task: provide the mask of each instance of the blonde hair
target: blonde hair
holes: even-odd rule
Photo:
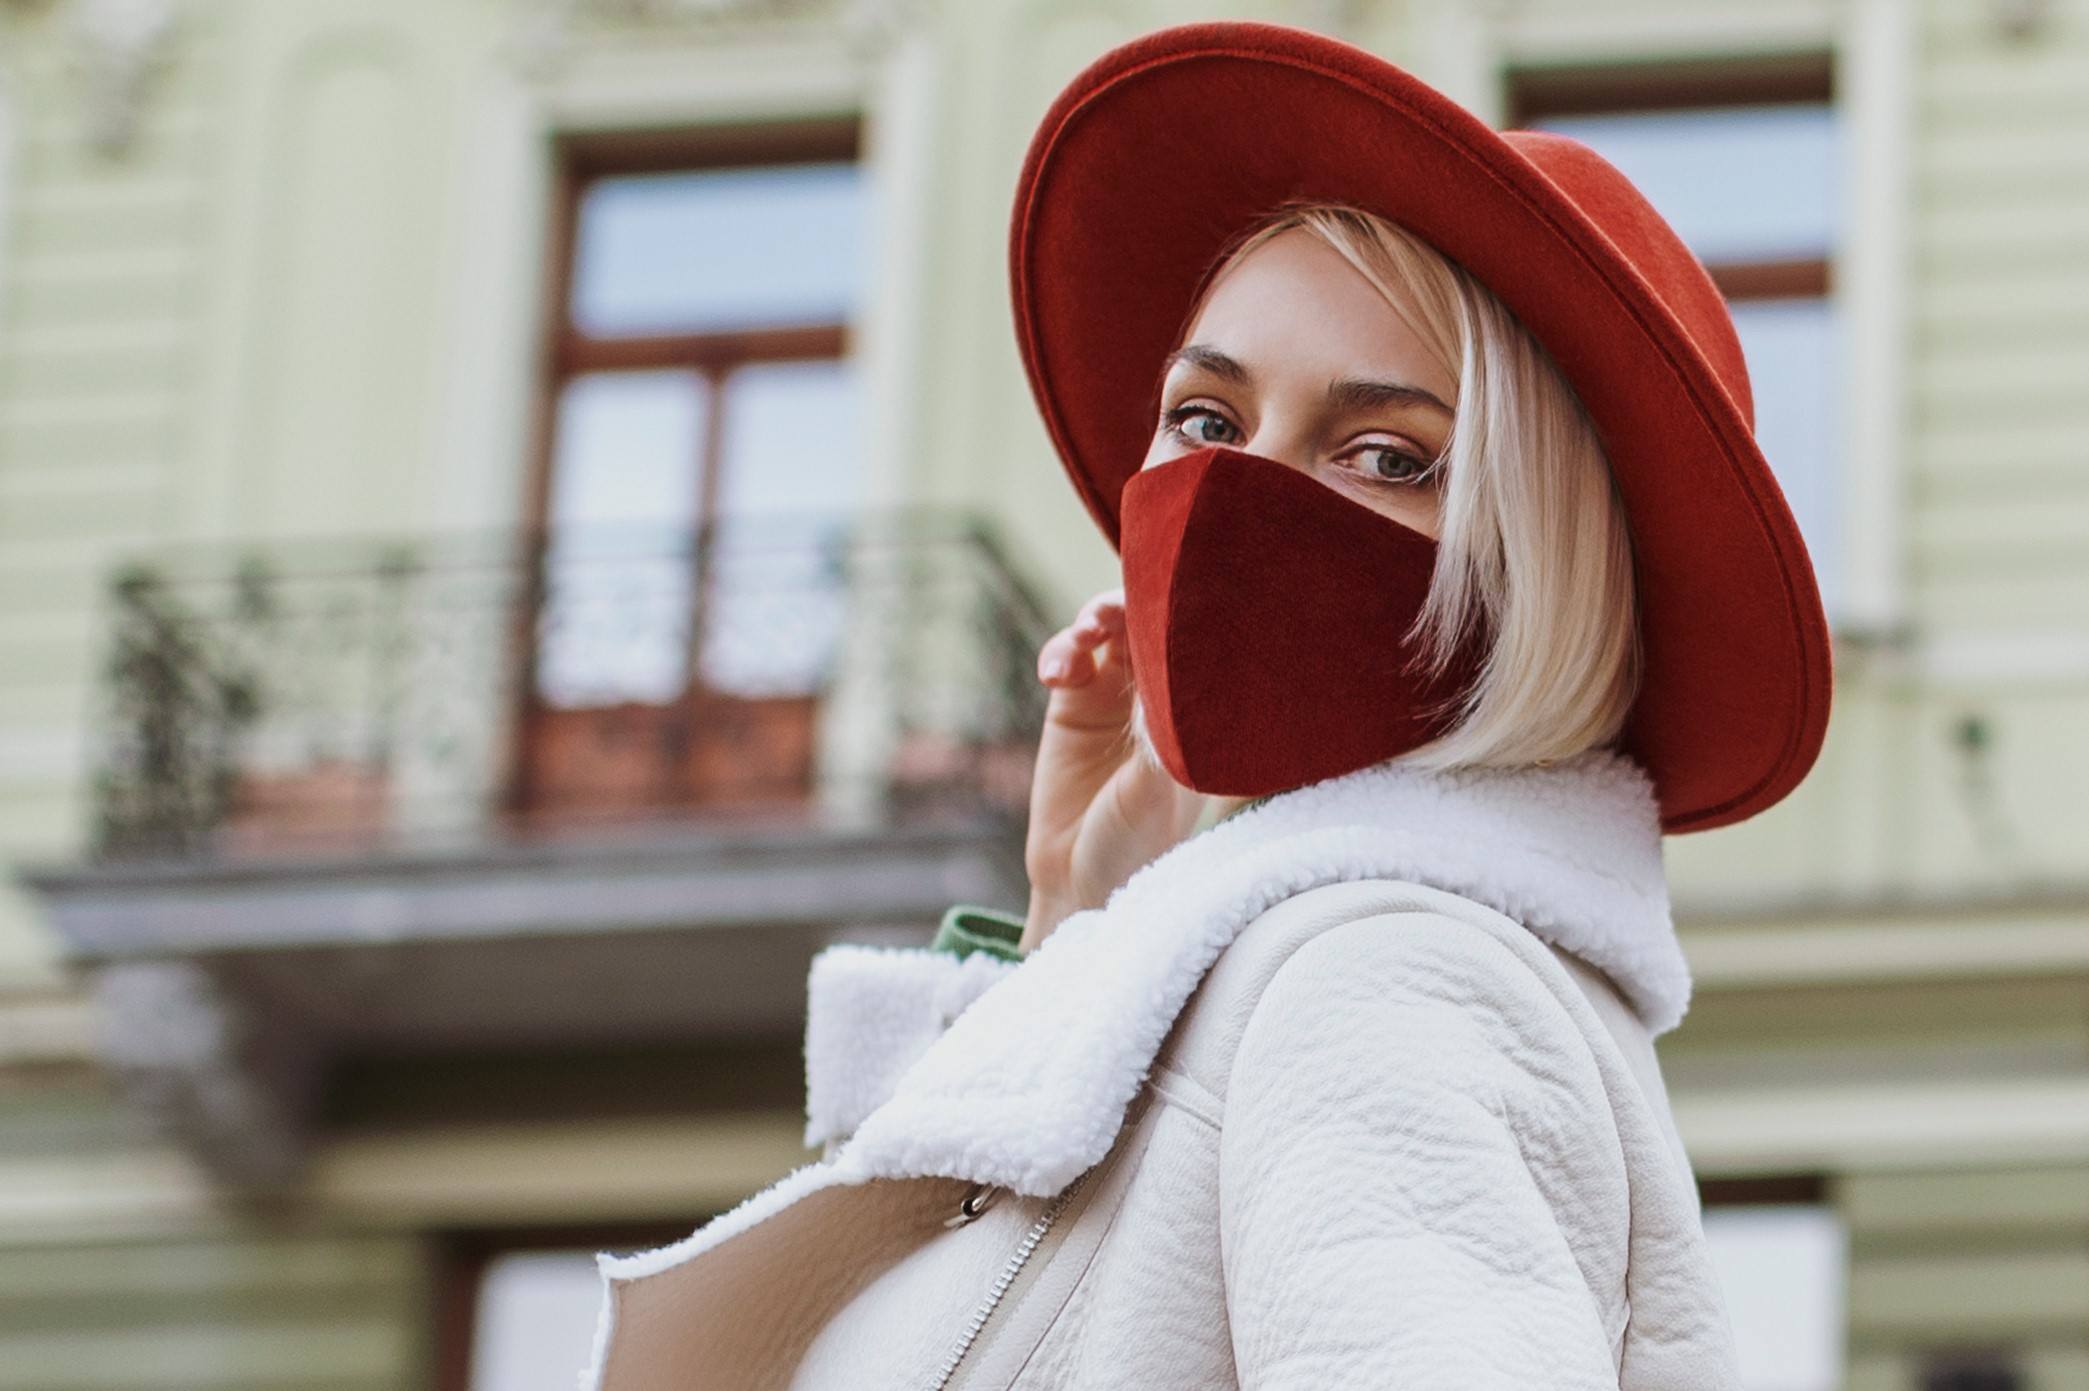
[[[1456,381],[1455,422],[1444,454],[1445,480],[1437,555],[1427,600],[1403,641],[1413,643],[1430,672],[1440,676],[1468,628],[1492,634],[1475,678],[1438,708],[1455,714],[1444,734],[1389,761],[1433,769],[1549,763],[1616,741],[1638,691],[1642,661],[1627,518],[1599,438],[1579,399],[1545,350],[1509,309],[1468,272],[1398,224],[1346,205],[1292,199],[1246,232],[1227,250],[1182,322],[1186,335],[1212,286],[1238,260],[1283,231],[1303,228],[1343,256],[1413,328]],[[1136,742],[1152,757],[1142,709],[1135,704],[1132,723]]]

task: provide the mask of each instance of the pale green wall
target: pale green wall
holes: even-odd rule
[[[139,1132],[136,1116],[85,1067],[45,1067],[30,1089],[13,1069],[0,1092],[0,1391],[365,1391],[426,1385],[433,1344],[434,1265],[429,1241],[413,1231],[359,1229],[290,1212],[246,1212],[197,1198],[187,1167]]]
[[[21,1246],[0,1253],[0,1388],[21,1391],[82,1387],[152,1391],[198,1388],[286,1391],[372,1391],[428,1384],[428,1289],[422,1243],[406,1237],[215,1234],[201,1237]]]
[[[1836,1197],[1850,1229],[1851,1251],[1849,1391],[1905,1391],[1918,1385],[1912,1349],[1944,1342],[2013,1344],[2024,1351],[2023,1368],[2031,1391],[2089,1387],[2089,1170],[2082,1167],[2029,1166],[1935,1174],[1882,1173],[1850,1176],[1838,1183]]]
[[[212,88],[224,57],[201,27],[175,42],[129,160],[107,165],[89,148],[60,14],[11,6],[0,18],[0,73],[16,129],[4,264],[0,264],[0,842],[18,854],[52,854],[75,845],[82,816],[84,682],[95,660],[94,606],[108,558],[118,549],[159,539],[182,479],[183,439],[196,416],[195,391],[187,369],[208,322],[200,290],[211,204]],[[32,974],[45,955],[11,886],[0,896],[0,974]]]

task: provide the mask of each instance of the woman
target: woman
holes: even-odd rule
[[[1124,590],[1098,596],[1040,654],[1050,697],[1028,832],[1032,900],[1021,924],[960,904],[930,948],[829,947],[809,977],[807,1140],[824,1154],[668,1249],[601,1260],[607,1291],[589,1387],[1732,1387],[1733,1347],[1651,1041],[1686,1010],[1690,979],[1669,918],[1660,836],[1739,821],[1785,796],[1816,758],[1828,701],[1825,622],[1797,530],[1751,437],[1746,377],[1726,309],[1698,263],[1614,168],[1562,137],[1493,132],[1400,69],[1347,45],[1283,26],[1219,22],[1159,30],[1099,58],[1054,101],[1024,162],[1010,252],[1020,346],[1049,431],[1085,504],[1123,556]]]

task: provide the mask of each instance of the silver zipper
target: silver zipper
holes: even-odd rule
[[[1037,1217],[971,1316],[956,1343],[946,1356],[926,1391],[943,1391],[1006,1292],[1055,1219],[1095,1170],[1092,1165],[1056,1196]],[[973,1219],[987,1205],[984,1201],[973,1205],[981,1186],[976,1183],[961,1202],[958,1215],[945,1220],[945,1226],[958,1226]]]
[[[967,1224],[979,1216],[1003,1190],[999,1187],[976,1181],[960,1201],[957,1212],[943,1221],[946,1228],[954,1228]]]

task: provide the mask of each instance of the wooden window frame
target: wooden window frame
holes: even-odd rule
[[[1700,1178],[1698,1184],[1701,1206],[1706,1209],[1769,1206],[1807,1206],[1830,1207],[1830,1181],[1825,1173],[1798,1173],[1728,1178]]]
[[[558,403],[567,384],[575,377],[598,371],[684,369],[702,375],[710,392],[699,463],[698,526],[715,517],[723,423],[723,389],[730,372],[755,363],[841,359],[849,347],[847,322],[600,338],[588,334],[571,320],[580,207],[591,185],[610,177],[861,160],[862,122],[852,117],[764,125],[569,135],[558,141],[552,233],[546,252],[544,335],[536,391],[537,408],[524,526],[533,539],[548,539],[556,454]]]
[[[702,377],[708,395],[696,462],[695,528],[700,536],[715,527],[719,511],[728,379],[741,368],[766,363],[843,360],[850,348],[848,321],[603,337],[589,334],[574,322],[572,301],[581,204],[594,183],[611,177],[863,160],[863,121],[854,114],[761,123],[727,123],[683,128],[581,132],[555,137],[550,222],[541,278],[542,326],[534,376],[528,475],[522,512],[523,586],[510,645],[516,659],[516,737],[508,741],[504,802],[511,818],[526,823],[537,801],[531,751],[537,710],[538,618],[548,597],[547,562],[552,536],[551,504],[557,465],[558,412],[567,384],[579,376],[602,371],[689,370]],[[704,633],[714,573],[707,548],[699,548],[691,577],[690,632]],[[688,684],[693,691],[697,676],[692,658]]]

